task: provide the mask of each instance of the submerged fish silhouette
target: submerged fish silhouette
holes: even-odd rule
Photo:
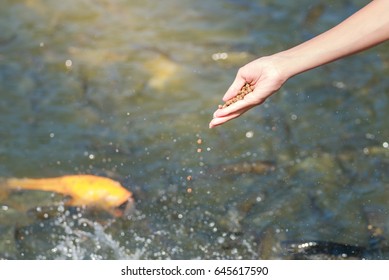
[[[65,204],[69,206],[78,206],[93,207],[105,210],[106,211],[117,217],[127,213],[132,207],[134,202],[132,197],[132,193],[126,189],[118,182],[108,178],[92,175],[69,175],[61,177],[33,179],[29,178],[10,178],[5,180],[5,185],[9,188],[19,190],[37,190],[54,192],[71,197]]]

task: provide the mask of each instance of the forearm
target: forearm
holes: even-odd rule
[[[374,0],[338,25],[316,37],[297,46],[282,52],[273,55],[279,62],[279,70],[287,79],[300,73],[344,57],[367,49],[389,39],[389,0]]]

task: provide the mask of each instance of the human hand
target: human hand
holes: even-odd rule
[[[209,125],[210,129],[238,117],[253,107],[262,104],[267,98],[280,89],[280,88],[287,79],[280,70],[280,59],[274,56],[269,56],[267,57],[263,57],[253,61],[240,68],[234,81],[223,97],[223,101],[227,101],[236,96],[242,87],[247,83],[254,87],[254,91],[244,97],[244,99],[238,101],[225,108],[221,108],[215,111],[212,119]]]

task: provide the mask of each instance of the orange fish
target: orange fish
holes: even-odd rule
[[[67,202],[66,200],[66,205],[71,206],[79,206],[94,207],[105,210],[117,217],[128,213],[131,209],[134,203],[131,192],[126,189],[118,182],[108,178],[92,175],[69,175],[60,177],[32,179],[28,178],[21,179],[17,178],[10,178],[5,180],[6,186],[12,189],[23,190],[37,190],[54,192],[71,197]]]

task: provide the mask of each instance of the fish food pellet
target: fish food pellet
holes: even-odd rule
[[[220,108],[218,109],[222,109],[225,108],[238,101],[241,100],[248,94],[254,90],[254,86],[253,86],[248,83],[246,83],[238,93],[236,96],[229,100],[225,102],[225,104],[217,106]]]

